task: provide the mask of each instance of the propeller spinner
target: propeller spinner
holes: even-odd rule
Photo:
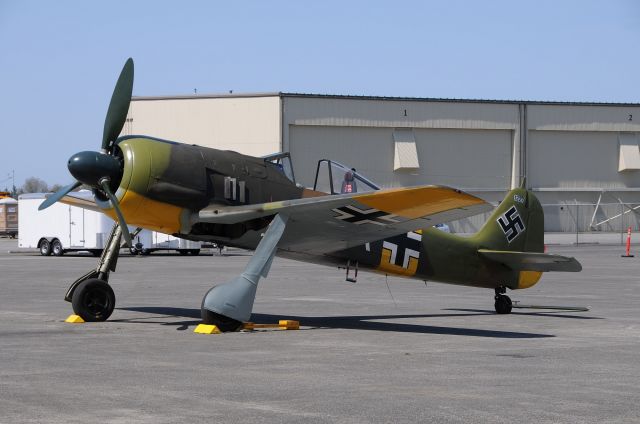
[[[114,194],[110,184],[119,181],[122,176],[122,165],[119,158],[115,154],[115,143],[125,123],[132,94],[134,74],[134,66],[133,61],[130,57],[126,62],[121,72],[113,92],[105,120],[101,147],[101,151],[86,151],[75,154],[68,161],[68,170],[77,181],[64,187],[49,197],[39,206],[39,210],[45,209],[61,199],[67,194],[83,184],[89,186],[96,192],[102,192],[111,201],[117,216],[118,221],[122,229],[122,233],[128,246],[132,246],[132,240],[129,232],[117,198]]]

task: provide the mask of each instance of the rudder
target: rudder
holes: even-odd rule
[[[486,249],[522,252],[544,252],[544,214],[540,202],[533,193],[522,188],[517,188],[510,191],[480,230],[475,236],[479,245]]]

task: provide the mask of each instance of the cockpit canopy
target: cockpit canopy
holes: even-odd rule
[[[332,194],[340,194],[362,192],[370,192],[381,189],[377,185],[358,173],[355,168],[350,168],[333,160],[323,159],[318,162],[315,180],[313,190],[320,191]]]
[[[375,191],[381,189],[377,185],[356,171],[356,169],[344,165],[338,162],[327,159],[322,159],[318,161],[313,190],[333,194],[338,194]],[[296,184],[291,157],[289,152],[281,152],[262,157],[266,164],[277,168],[291,181]]]
[[[292,164],[291,158],[289,152],[282,152],[273,154],[263,157],[265,163],[269,164],[277,168],[290,180],[295,184],[295,177]]]

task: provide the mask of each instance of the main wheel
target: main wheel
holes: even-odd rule
[[[217,313],[207,310],[204,306],[204,301],[207,296],[205,295],[202,300],[201,305],[201,316],[203,324],[216,325],[221,332],[227,332],[236,331],[242,328],[243,323],[241,322]],[[216,287],[212,287],[207,293],[214,289]]]
[[[221,332],[230,332],[240,330],[243,324],[242,322],[233,319],[210,311],[202,307],[201,312],[203,324],[216,325]]]
[[[61,256],[65,253],[64,252],[62,245],[60,241],[56,239],[51,244],[51,250],[54,256]]]
[[[111,286],[102,280],[93,278],[84,281],[77,286],[73,293],[72,300],[72,304],[74,312],[88,322],[106,321],[112,313],[115,307],[115,296]]]
[[[507,314],[511,313],[512,309],[512,302],[509,296],[503,295],[495,295],[495,309],[497,314]]]
[[[40,253],[43,256],[49,256],[51,253],[51,245],[49,241],[45,239],[46,240],[42,240],[39,247]]]

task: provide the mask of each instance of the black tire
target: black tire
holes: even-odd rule
[[[142,249],[141,254],[141,255],[146,256],[150,255],[151,254],[151,250],[149,249]]]
[[[512,301],[508,296],[504,295],[497,295],[495,298],[495,309],[497,314],[507,314],[511,313],[512,309]]]
[[[45,239],[41,241],[39,246],[40,254],[43,256],[47,256],[51,255],[51,245],[49,241]]]
[[[191,249],[190,251],[189,249],[189,254],[194,256],[198,256],[200,253],[200,249]]]
[[[111,315],[115,307],[115,296],[111,286],[102,280],[93,278],[84,281],[77,286],[73,293],[72,300],[73,311],[85,321],[90,322],[95,322],[106,321]]]
[[[231,332],[241,330],[243,323],[239,321],[233,319],[210,311],[204,308],[201,308],[202,322],[209,325],[216,325],[218,329],[222,332]]]
[[[187,255],[190,252],[186,250],[178,250],[179,254],[183,256]]]
[[[204,305],[204,301],[207,294],[216,287],[212,287],[205,295],[202,300],[201,305],[201,313],[202,323],[210,325],[216,325],[221,332],[228,332],[237,331],[242,328],[243,323],[234,319],[225,316],[205,309]]]
[[[60,241],[56,239],[51,243],[51,250],[53,255],[56,256],[61,256],[64,254],[64,250]]]
[[[102,250],[90,250],[91,255],[95,257],[97,257],[101,256],[102,252]]]

